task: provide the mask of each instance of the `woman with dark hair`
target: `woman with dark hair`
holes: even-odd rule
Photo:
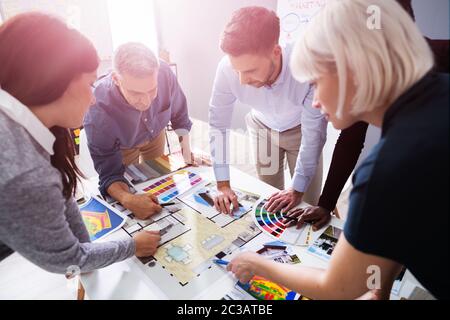
[[[74,161],[74,148],[67,128],[79,127],[88,108],[95,101],[91,87],[96,80],[99,61],[95,48],[84,36],[58,19],[41,13],[25,13],[17,16],[0,25],[0,133],[3,143],[3,149],[0,155],[0,261],[12,252],[16,251],[35,264],[48,271],[63,274],[70,268],[79,267],[82,273],[101,268],[133,256],[144,257],[153,255],[160,240],[159,232],[143,232],[130,239],[112,242],[91,243],[73,196],[77,186],[77,177],[80,173]]]

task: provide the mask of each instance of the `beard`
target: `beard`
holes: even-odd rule
[[[254,87],[257,88],[261,88],[265,86],[270,86],[273,84],[274,80],[272,80],[276,71],[276,66],[274,61],[271,61],[271,65],[267,75],[266,80],[262,81],[254,81],[249,83],[249,85]]]

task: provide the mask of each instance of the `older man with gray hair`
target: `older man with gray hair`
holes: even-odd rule
[[[109,195],[115,199],[141,219],[146,219],[162,210],[155,197],[149,194],[143,195],[136,195],[131,193],[127,181],[124,177],[125,167],[141,160],[151,160],[163,155],[165,147],[165,128],[171,122],[173,128],[179,137],[185,161],[190,164],[193,158],[189,144],[189,135],[192,125],[189,117],[186,98],[168,64],[157,59],[152,51],[142,44],[138,43],[127,43],[118,48],[114,56],[114,70],[99,80],[96,84],[94,92],[96,99],[96,103],[89,111],[85,118],[84,123],[90,152],[100,179],[99,185],[102,195]]]

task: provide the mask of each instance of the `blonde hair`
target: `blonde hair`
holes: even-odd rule
[[[312,21],[305,32],[303,37],[296,43],[291,60],[291,68],[294,76],[300,83],[315,80],[326,74],[337,74],[339,81],[339,91],[337,117],[341,119],[347,90],[346,85],[350,73],[357,88],[350,112],[355,115],[372,111],[377,108],[389,105],[433,68],[434,62],[431,50],[418,28],[405,10],[395,0],[329,0],[326,6]],[[379,9],[381,21],[381,28],[371,30],[367,24],[370,17],[370,9],[374,6]]]

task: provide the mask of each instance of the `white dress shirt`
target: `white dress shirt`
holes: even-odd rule
[[[215,174],[217,181],[228,181],[230,177],[229,170],[229,144],[227,131],[231,129],[231,123],[235,102],[238,101],[251,106],[254,117],[273,130],[283,132],[301,125],[302,137],[302,142],[293,179],[293,188],[300,192],[305,192],[315,174],[322,150],[326,141],[327,121],[320,111],[312,107],[312,102],[314,93],[310,83],[298,83],[292,75],[289,67],[292,50],[292,46],[287,46],[283,51],[282,59],[283,63],[282,70],[279,77],[271,87],[256,88],[248,85],[241,85],[238,74],[233,68],[227,55],[222,59],[218,67],[211,98],[209,119],[210,125],[210,143]],[[222,138],[218,138],[222,134]]]
[[[29,108],[24,105],[18,100],[4,90],[0,89],[0,110],[4,112],[7,116],[25,128],[28,132],[50,155],[54,154],[53,146],[56,139],[49,129],[34,115]]]

